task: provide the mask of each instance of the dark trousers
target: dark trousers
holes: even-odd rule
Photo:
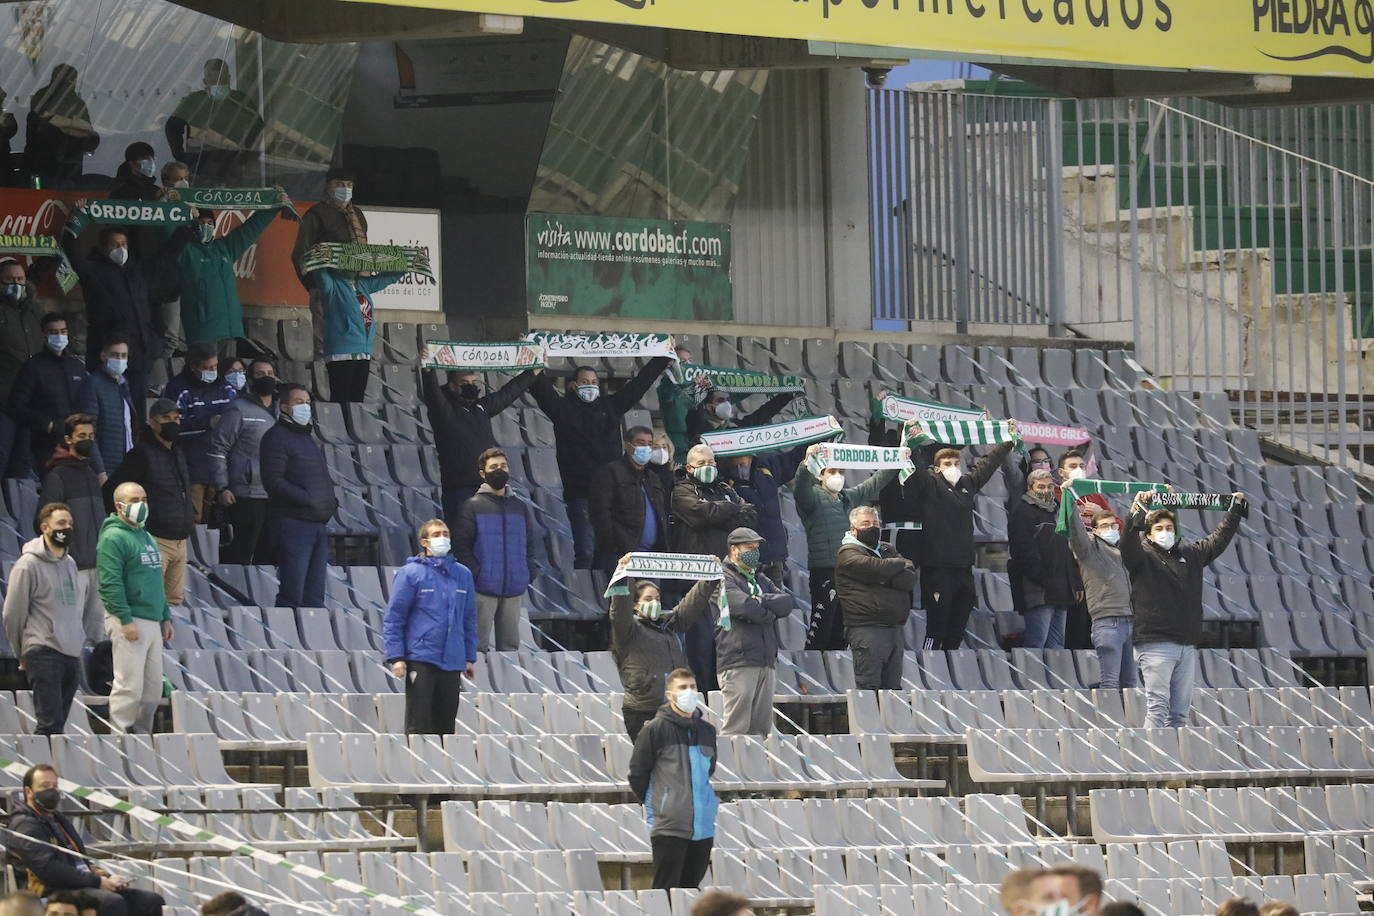
[[[574,569],[591,569],[595,550],[595,533],[590,520],[588,499],[585,497],[565,499],[566,514],[572,530],[574,557]]]
[[[35,735],[62,735],[78,684],[78,659],[46,647],[37,647],[24,652],[23,659],[25,675],[32,690],[36,722]]]
[[[951,650],[960,648],[972,609],[976,603],[976,591],[971,567],[922,567],[920,575],[922,602],[926,612],[927,624],[924,648],[928,650]]]
[[[665,836],[651,836],[652,858],[655,870],[653,888],[658,889],[681,888],[695,888],[699,887],[709,865],[714,838],[695,840]]]
[[[442,493],[442,507],[444,521],[451,526],[456,523],[462,505],[476,493],[478,487],[472,486],[463,487],[444,487]]]
[[[335,403],[360,402],[364,401],[370,375],[370,359],[358,359],[336,361],[325,363],[330,387],[330,399]]]
[[[696,676],[699,690],[705,692],[719,689],[716,676],[715,619],[713,615],[707,614],[699,618],[684,634],[684,647],[688,662],[688,666]]]
[[[233,541],[221,549],[221,562],[225,564],[250,565],[257,564],[269,565],[273,562],[267,532],[268,500],[239,497],[228,509],[228,516],[233,529]]]
[[[447,671],[427,662],[407,661],[405,719],[405,730],[407,734],[445,735],[454,733],[461,692],[462,671]]]
[[[852,653],[856,688],[865,690],[901,689],[903,672],[904,632],[902,628],[885,626],[859,626],[849,628],[847,634]]]
[[[97,903],[98,916],[162,916],[164,899],[158,894],[134,888],[127,888],[118,892],[113,892],[83,887],[79,893],[93,897]]]
[[[843,649],[847,646],[842,609],[834,585],[834,572],[833,568],[811,568],[809,577],[812,608],[805,647],[810,650],[832,650]]]
[[[129,370],[124,375],[133,404],[133,412],[137,419],[133,424],[134,430],[141,430],[146,423],[147,399],[149,383],[149,373],[145,370],[139,371]],[[137,432],[134,439],[137,441]]]
[[[1091,633],[1092,621],[1086,603],[1081,601],[1068,605],[1066,622],[1064,647],[1070,649],[1084,649],[1093,648]]]
[[[276,599],[276,607],[324,607],[326,570],[329,554],[329,542],[325,524],[282,517],[271,519],[280,587]]]
[[[627,734],[632,743],[636,740],[643,727],[656,716],[657,710],[638,710],[627,707],[622,707],[622,714]]]

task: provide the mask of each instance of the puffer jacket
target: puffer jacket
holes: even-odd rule
[[[1076,602],[1083,587],[1077,564],[1066,539],[1056,534],[1057,509],[1045,509],[1023,495],[1016,504],[1008,521],[1010,560],[1008,568],[1015,609],[1021,613],[1043,606],[1066,606]]]
[[[905,625],[912,606],[912,592],[918,582],[915,568],[889,544],[880,542],[876,549],[867,547],[851,535],[846,535],[835,559],[835,583],[837,596],[844,610],[846,627],[880,626],[900,627]]]
[[[209,459],[210,483],[218,490],[229,489],[237,498],[266,499],[268,495],[262,478],[260,452],[263,437],[276,424],[276,414],[253,395],[243,395],[226,405],[210,437]]]
[[[730,532],[737,527],[752,527],[757,521],[757,512],[717,476],[715,483],[702,484],[684,467],[676,470],[671,509],[675,524],[673,530],[676,553],[708,554],[723,558],[728,550],[727,540]]]
[[[622,586],[611,598],[612,654],[616,662],[624,689],[624,708],[642,712],[655,710],[663,703],[666,677],[673,670],[688,666],[683,635],[700,619],[713,609],[719,582],[703,581],[695,584],[673,610],[654,621],[636,615],[634,589]]]
[[[102,368],[91,372],[81,384],[77,398],[77,410],[95,418],[95,435],[96,447],[92,457],[93,465],[97,473],[113,473],[120,466],[129,447],[130,428],[126,426],[125,411],[127,407],[130,423],[137,423],[137,416],[127,381],[122,377],[115,379]]]
[[[447,671],[461,670],[477,658],[477,619],[476,594],[471,573],[451,557],[410,557],[396,575],[383,624],[384,653],[387,664],[400,660],[429,663]]]
[[[18,302],[7,294],[0,293],[0,406],[9,404],[12,391],[19,373],[31,356],[44,348],[45,341],[40,322],[45,310],[39,305],[32,284],[25,284],[25,294]]]
[[[461,506],[459,516],[452,528],[452,545],[454,557],[473,574],[477,593],[490,596],[516,597],[525,594],[533,578],[535,564],[542,556],[539,535],[527,505],[514,498],[508,487],[504,496],[484,483],[474,495]]]
[[[333,516],[338,504],[321,446],[314,440],[309,426],[301,426],[283,419],[262,436],[259,452],[262,477],[269,501],[269,517],[286,517],[308,522],[327,523]]]
[[[104,492],[109,495],[106,505],[113,506],[113,492],[122,483],[132,481],[142,485],[147,494],[148,512],[145,528],[153,537],[171,540],[187,539],[195,527],[195,514],[191,491],[192,482],[186,459],[179,446],[167,447],[150,435],[128,453],[117,471],[109,476],[104,486]]]
[[[664,542],[668,519],[665,494],[661,489],[659,476],[651,471],[649,465],[637,469],[628,456],[622,456],[599,470],[594,476],[588,504],[590,518],[596,538],[596,555],[604,561],[612,564],[625,554],[643,549],[659,549]],[[642,546],[649,509],[653,512],[654,522],[647,548]]]
[[[188,367],[169,380],[163,390],[162,396],[177,403],[180,414],[180,431],[175,442],[186,457],[193,483],[203,484],[211,482],[211,433],[216,420],[238,395],[223,377],[208,383],[201,381],[193,369]]]
[[[788,616],[794,608],[794,599],[761,574],[748,574],[729,562],[724,567],[724,587],[729,610],[729,629],[724,628],[717,622],[715,637],[718,672],[743,667],[775,667],[780,641],[777,629],[778,621]]]
[[[10,413],[15,420],[29,428],[36,467],[42,467],[62,440],[66,418],[76,412],[79,390],[88,374],[83,360],[72,353],[71,345],[60,354],[55,354],[45,346],[24,363],[15,380],[10,403]]]
[[[849,512],[855,507],[875,502],[886,485],[897,477],[896,469],[879,471],[858,485],[844,488],[837,495],[824,487],[803,462],[796,474],[795,494],[797,509],[807,535],[809,568],[814,569],[832,569],[836,563],[836,554],[843,538],[850,527]]]
[[[691,840],[713,838],[718,801],[710,782],[717,760],[716,729],[704,720],[700,709],[689,717],[680,715],[664,702],[653,719],[645,725],[635,743],[629,765],[629,784],[636,797],[644,806],[651,836],[665,836]]]

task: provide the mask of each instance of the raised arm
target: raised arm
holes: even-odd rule
[[[648,362],[632,380],[611,396],[611,403],[616,412],[622,414],[635,407],[656,380],[673,360],[667,357],[656,357]]]
[[[739,426],[743,427],[763,425],[770,422],[796,398],[797,392],[784,392],[775,395],[769,399],[758,409],[746,415],[739,420]]]
[[[1219,525],[1210,535],[1193,545],[1199,560],[1204,566],[1210,564],[1223,553],[1237,532],[1241,518],[1245,513],[1245,500],[1243,494],[1235,494],[1232,505]]]
[[[976,493],[982,489],[1002,464],[1014,447],[1014,443],[1009,441],[997,445],[975,464],[970,473],[972,480],[971,490]]]
[[[669,629],[679,633],[685,633],[700,619],[704,617],[710,618],[716,608],[716,598],[722,583],[718,580],[708,580],[695,583],[675,608],[675,612],[669,623]]]
[[[892,468],[876,472],[861,484],[847,489],[847,493],[853,505],[877,501],[882,489],[897,477],[898,470]]]
[[[529,389],[537,376],[544,373],[537,373],[533,370],[526,370],[509,381],[499,389],[486,395],[479,399],[478,404],[489,417],[495,416],[510,406]]]
[[[563,399],[555,390],[552,382],[547,373],[540,373],[535,378],[529,388],[530,393],[539,407],[556,426],[561,420],[564,406]]]

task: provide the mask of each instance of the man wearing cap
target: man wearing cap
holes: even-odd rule
[[[762,537],[751,528],[738,527],[727,536],[728,551],[724,566],[724,587],[728,610],[717,623],[715,634],[718,675],[723,696],[725,720],[721,732],[727,735],[767,735],[772,731],[776,660],[780,643],[776,623],[791,614],[794,600],[760,572]]]
[[[147,510],[146,531],[155,541],[161,556],[166,602],[171,605],[181,605],[183,601],[187,555],[187,542],[195,523],[191,477],[185,454],[175,444],[180,432],[180,411],[175,401],[159,397],[152,406],[147,424],[152,434],[145,436],[128,452],[120,466],[105,483],[105,493],[110,494],[124,482],[138,483],[146,493]]]
[[[879,511],[873,507],[859,506],[850,511],[850,529],[843,539],[835,560],[835,586],[845,613],[846,636],[852,651],[856,687],[860,689],[900,689],[902,685],[904,638],[903,632],[912,604],[912,592],[918,582],[915,566],[891,545],[880,541],[881,531]]]
[[[302,283],[310,292],[310,305],[316,353],[320,353],[323,340],[324,321],[322,301],[311,274],[302,273],[301,268],[306,253],[315,245],[321,243],[368,243],[368,224],[364,213],[352,204],[355,176],[351,169],[333,168],[327,174],[322,200],[308,209],[301,217],[291,258]]]

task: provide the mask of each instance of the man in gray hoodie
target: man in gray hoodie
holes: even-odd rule
[[[34,733],[41,735],[62,734],[78,683],[78,661],[85,641],[98,642],[104,615],[97,597],[68,551],[73,535],[71,510],[63,503],[50,503],[41,507],[36,518],[40,536],[26,543],[10,575],[3,607],[3,618],[6,634],[32,689],[37,722]]]
[[[1137,671],[1132,644],[1133,618],[1130,581],[1118,545],[1122,536],[1118,518],[1106,509],[1097,508],[1091,519],[1092,533],[1080,523],[1076,512],[1069,526],[1069,544],[1079,566],[1089,613],[1092,619],[1091,638],[1100,663],[1101,673],[1100,687],[1109,689],[1132,688],[1138,685]]]
[[[211,482],[221,504],[227,507],[233,530],[233,540],[221,549],[221,562],[228,564],[269,564],[273,561],[267,529],[268,499],[262,478],[259,455],[262,437],[276,424],[275,398],[278,386],[274,366],[268,359],[254,359],[250,366],[247,392],[229,403],[224,409],[211,433],[208,454]]]

